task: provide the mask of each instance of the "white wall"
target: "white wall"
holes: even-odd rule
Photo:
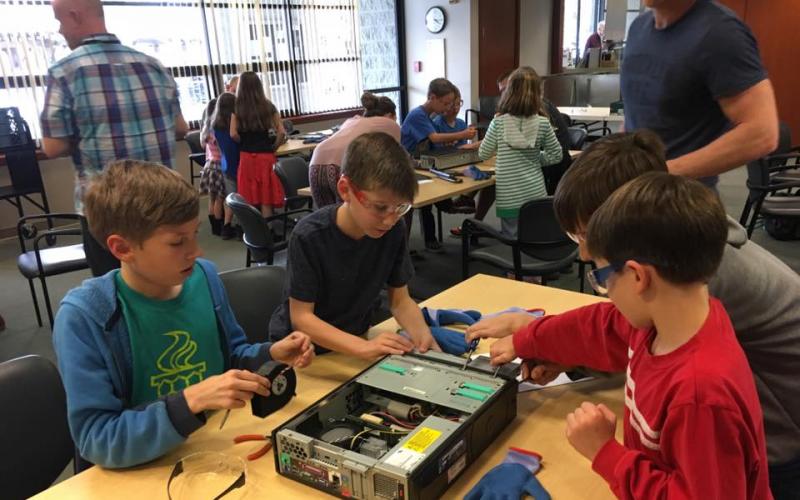
[[[534,68],[540,76],[550,74],[550,46],[552,11],[552,0],[520,0],[520,66],[528,65]]]
[[[477,0],[462,0],[455,4],[450,4],[441,0],[407,0],[405,4],[405,32],[409,109],[412,109],[426,101],[428,84],[433,78],[446,77],[460,89],[466,107],[476,107],[478,97],[478,61]],[[437,74],[428,71],[426,63],[430,61],[426,48],[426,41],[434,38],[443,38],[445,42],[445,75]],[[439,34],[429,33],[425,27],[425,14],[430,7],[439,5],[446,11],[447,21],[445,29]],[[422,61],[422,72],[415,74],[413,66],[414,61]]]

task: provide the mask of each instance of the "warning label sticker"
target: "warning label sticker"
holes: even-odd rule
[[[401,447],[394,452],[389,457],[384,460],[385,464],[394,466],[405,470],[410,471],[420,462],[426,457],[426,454],[416,452]]]
[[[421,427],[403,446],[403,447],[416,452],[423,453],[431,444],[435,442],[442,433],[441,431],[425,427]]]

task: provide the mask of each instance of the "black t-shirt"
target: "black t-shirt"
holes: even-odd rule
[[[277,137],[275,130],[271,128],[269,130],[253,131],[239,131],[240,140],[239,145],[240,151],[255,153],[274,152],[276,148],[275,144]]]
[[[748,89],[766,78],[756,41],[748,27],[730,10],[709,0],[698,0],[680,20],[664,29],[655,29],[653,11],[641,15],[630,25],[621,72],[621,89],[624,102],[625,126],[628,131],[647,128],[657,133],[666,144],[668,160],[702,148],[716,139],[730,128],[730,123],[724,115],[717,101],[721,98],[734,96]],[[711,185],[716,184],[717,177],[702,180]]]
[[[366,333],[381,289],[385,286],[398,288],[407,285],[414,272],[406,244],[405,225],[402,219],[383,237],[376,239],[365,236],[359,240],[354,240],[342,232],[336,224],[337,204],[322,208],[302,219],[293,231],[288,249],[287,280],[284,292],[285,300],[272,316],[269,327],[270,339],[274,341],[282,339],[292,331],[289,309],[289,296],[300,301],[314,303],[314,312],[319,318],[348,333],[359,335]]]

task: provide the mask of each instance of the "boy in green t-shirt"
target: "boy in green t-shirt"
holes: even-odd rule
[[[205,423],[205,410],[240,408],[255,395],[269,395],[269,380],[253,372],[270,359],[300,367],[308,366],[314,356],[310,338],[299,331],[276,343],[249,344],[235,318],[216,270],[212,263],[201,259],[197,238],[199,200],[197,192],[175,172],[162,165],[132,160],[113,162],[91,185],[85,196],[85,210],[91,234],[121,261],[121,268],[87,281],[67,294],[58,312],[54,328],[54,344],[67,396],[69,426],[81,456],[93,463],[110,468],[131,466],[152,460],[174,448]]]

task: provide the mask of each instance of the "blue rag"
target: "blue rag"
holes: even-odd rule
[[[484,180],[490,178],[490,174],[482,171],[474,165],[469,165],[463,172],[464,175],[472,178],[475,180]]]
[[[432,326],[430,328],[431,333],[443,352],[454,355],[462,355],[470,349],[470,345],[466,341],[463,333],[442,327]]]
[[[517,500],[521,498],[523,493],[527,493],[536,500],[551,500],[550,496],[538,480],[525,466],[515,463],[503,463],[490,470],[470,491],[463,500]]]
[[[422,313],[424,318],[428,326],[435,327],[460,323],[469,326],[478,321],[481,317],[481,312],[474,310],[448,309],[434,309],[423,306]]]

